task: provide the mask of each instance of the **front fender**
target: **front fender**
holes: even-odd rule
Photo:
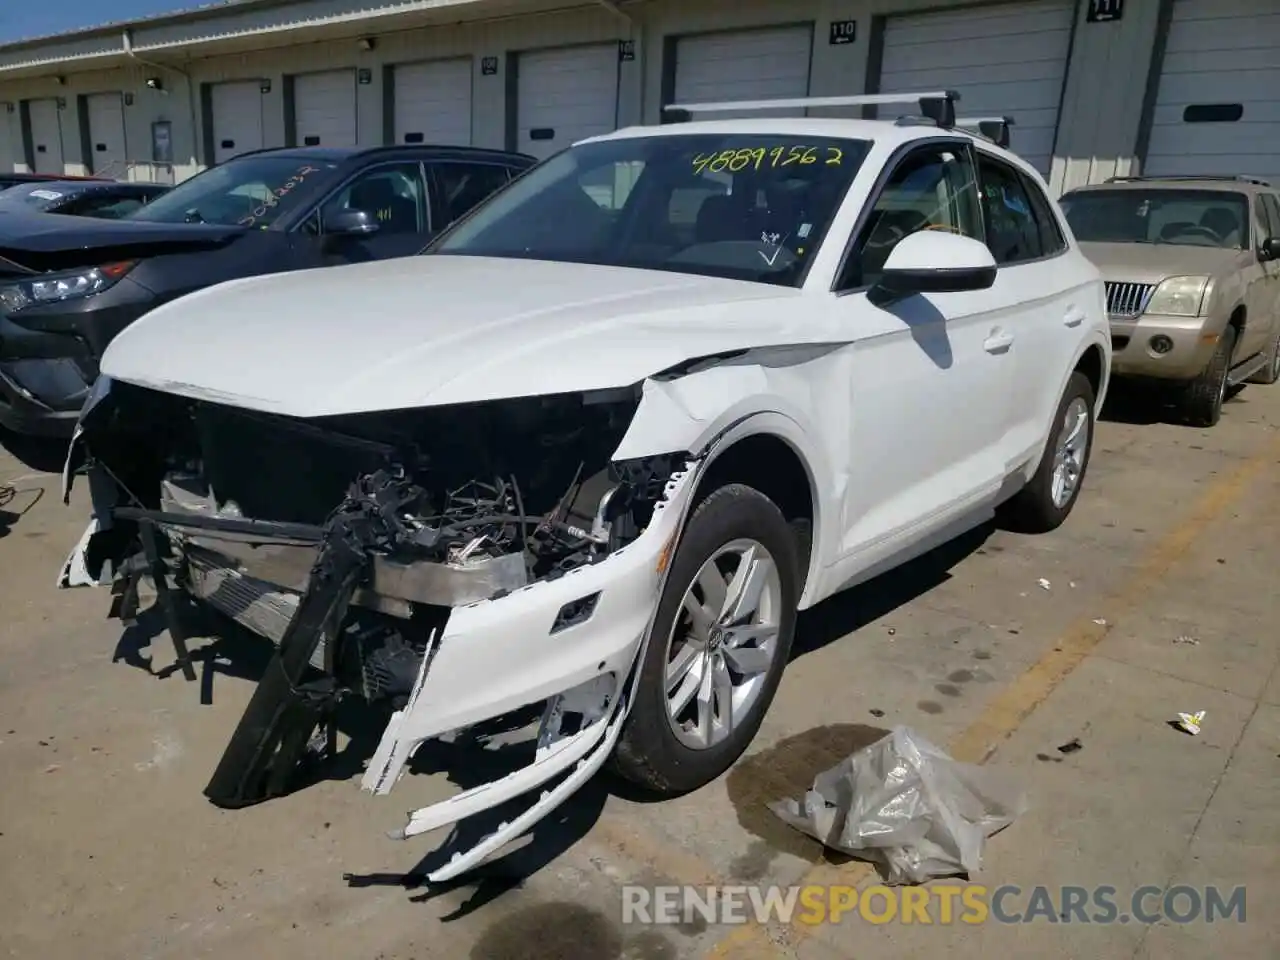
[[[764,433],[785,442],[795,453],[808,476],[813,512],[813,542],[802,608],[808,604],[831,543],[838,542],[840,510],[831,508],[846,501],[850,455],[849,417],[837,416],[818,417],[819,403],[840,401],[820,386],[827,370],[838,377],[847,374],[839,354],[830,354],[821,364],[774,367],[745,363],[717,366],[672,381],[649,380],[644,383],[642,398],[631,425],[612,457],[617,461],[653,456],[679,449],[704,459],[706,468],[739,440]]]

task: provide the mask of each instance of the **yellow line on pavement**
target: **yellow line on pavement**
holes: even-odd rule
[[[988,704],[979,717],[950,744],[950,752],[958,761],[984,763],[1042,702],[1084,661],[1122,617],[1140,606],[1152,589],[1241,494],[1265,467],[1280,458],[1280,439],[1275,439],[1240,464],[1236,469],[1215,479],[1191,512],[1155,544],[1135,574],[1105,599],[1101,610],[1074,623],[1048,651]],[[708,960],[751,960],[778,957],[778,946],[764,926],[753,923],[737,927],[708,951]],[[829,886],[835,885],[858,886],[875,876],[874,868],[861,860],[842,864],[818,863],[801,878],[799,885]],[[809,936],[817,927],[796,923],[783,934],[784,941],[793,947]],[[1103,624],[1094,623],[1093,616],[1103,620]]]

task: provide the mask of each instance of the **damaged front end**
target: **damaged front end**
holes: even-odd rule
[[[639,387],[301,421],[104,380],[89,400],[68,458],[65,497],[74,474],[88,475],[95,517],[61,572],[60,587],[113,582],[116,616],[133,617],[140,580],[153,580],[185,668],[192,677],[176,611],[175,592],[203,601],[278,646],[204,793],[213,803],[234,809],[289,792],[299,764],[346,697],[391,704],[392,714],[365,774],[362,787],[379,795],[390,791],[421,744],[544,703],[532,764],[412,814],[400,837],[424,833],[539,790],[527,809],[478,843],[457,851],[429,880],[441,881],[465,872],[519,836],[590,779],[609,755],[621,729],[667,565],[692,492],[698,462],[686,453],[613,462],[639,402]]]

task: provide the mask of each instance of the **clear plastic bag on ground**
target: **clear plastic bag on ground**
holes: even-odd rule
[[[899,726],[884,738],[856,752],[831,769],[818,774],[802,800],[785,800],[770,804],[770,809],[784,821],[835,850],[883,865],[889,884],[921,883],[933,877],[975,874],[980,869],[984,841],[1026,811],[1025,794],[1006,783],[997,771],[957,761],[907,727]]]

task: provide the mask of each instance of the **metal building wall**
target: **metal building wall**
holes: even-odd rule
[[[854,94],[874,85],[877,66],[876,19],[894,13],[984,5],[958,0],[657,0],[621,6],[632,23],[593,1],[560,0],[558,12],[494,17],[479,22],[411,29],[412,16],[398,13],[395,20],[358,21],[340,18],[370,4],[353,0],[313,0],[308,5],[285,7],[293,21],[281,22],[282,10],[270,8],[134,31],[135,48],[148,62],[178,66],[164,70],[141,62],[110,69],[84,69],[95,62],[55,63],[66,52],[94,52],[106,57],[119,48],[119,37],[64,40],[43,51],[0,51],[0,103],[59,95],[67,101],[61,116],[70,172],[81,171],[75,147],[80,141],[79,94],[118,89],[134,95],[126,114],[128,142],[149,149],[153,120],[171,122],[178,180],[201,169],[205,155],[201,85],[234,79],[270,80],[271,90],[265,97],[265,134],[268,144],[285,144],[287,75],[348,66],[369,71],[358,91],[358,130],[361,143],[378,144],[386,138],[388,64],[466,55],[474,58],[473,135],[476,145],[505,147],[515,89],[507,77],[517,51],[623,39],[634,43],[634,58],[619,64],[619,123],[658,122],[664,92],[670,89],[675,64],[666,54],[681,34],[811,21],[815,27],[810,69],[810,95]],[[1160,13],[1167,0],[1127,4],[1121,22],[1085,23],[1086,0],[1079,1],[1056,141],[1051,184],[1059,189],[1129,171],[1134,163]],[[830,23],[855,19],[858,28],[853,43],[828,43]],[[22,64],[37,76],[9,79],[4,67]],[[146,89],[146,76],[162,76],[165,92]],[[209,49],[231,46],[261,48],[208,56]],[[273,25],[272,32],[242,37],[238,32]],[[359,37],[375,37],[373,50],[361,49]],[[483,71],[486,58],[499,65],[495,75]],[[454,0],[457,17],[467,4]],[[187,43],[193,37],[207,38],[208,43]]]

